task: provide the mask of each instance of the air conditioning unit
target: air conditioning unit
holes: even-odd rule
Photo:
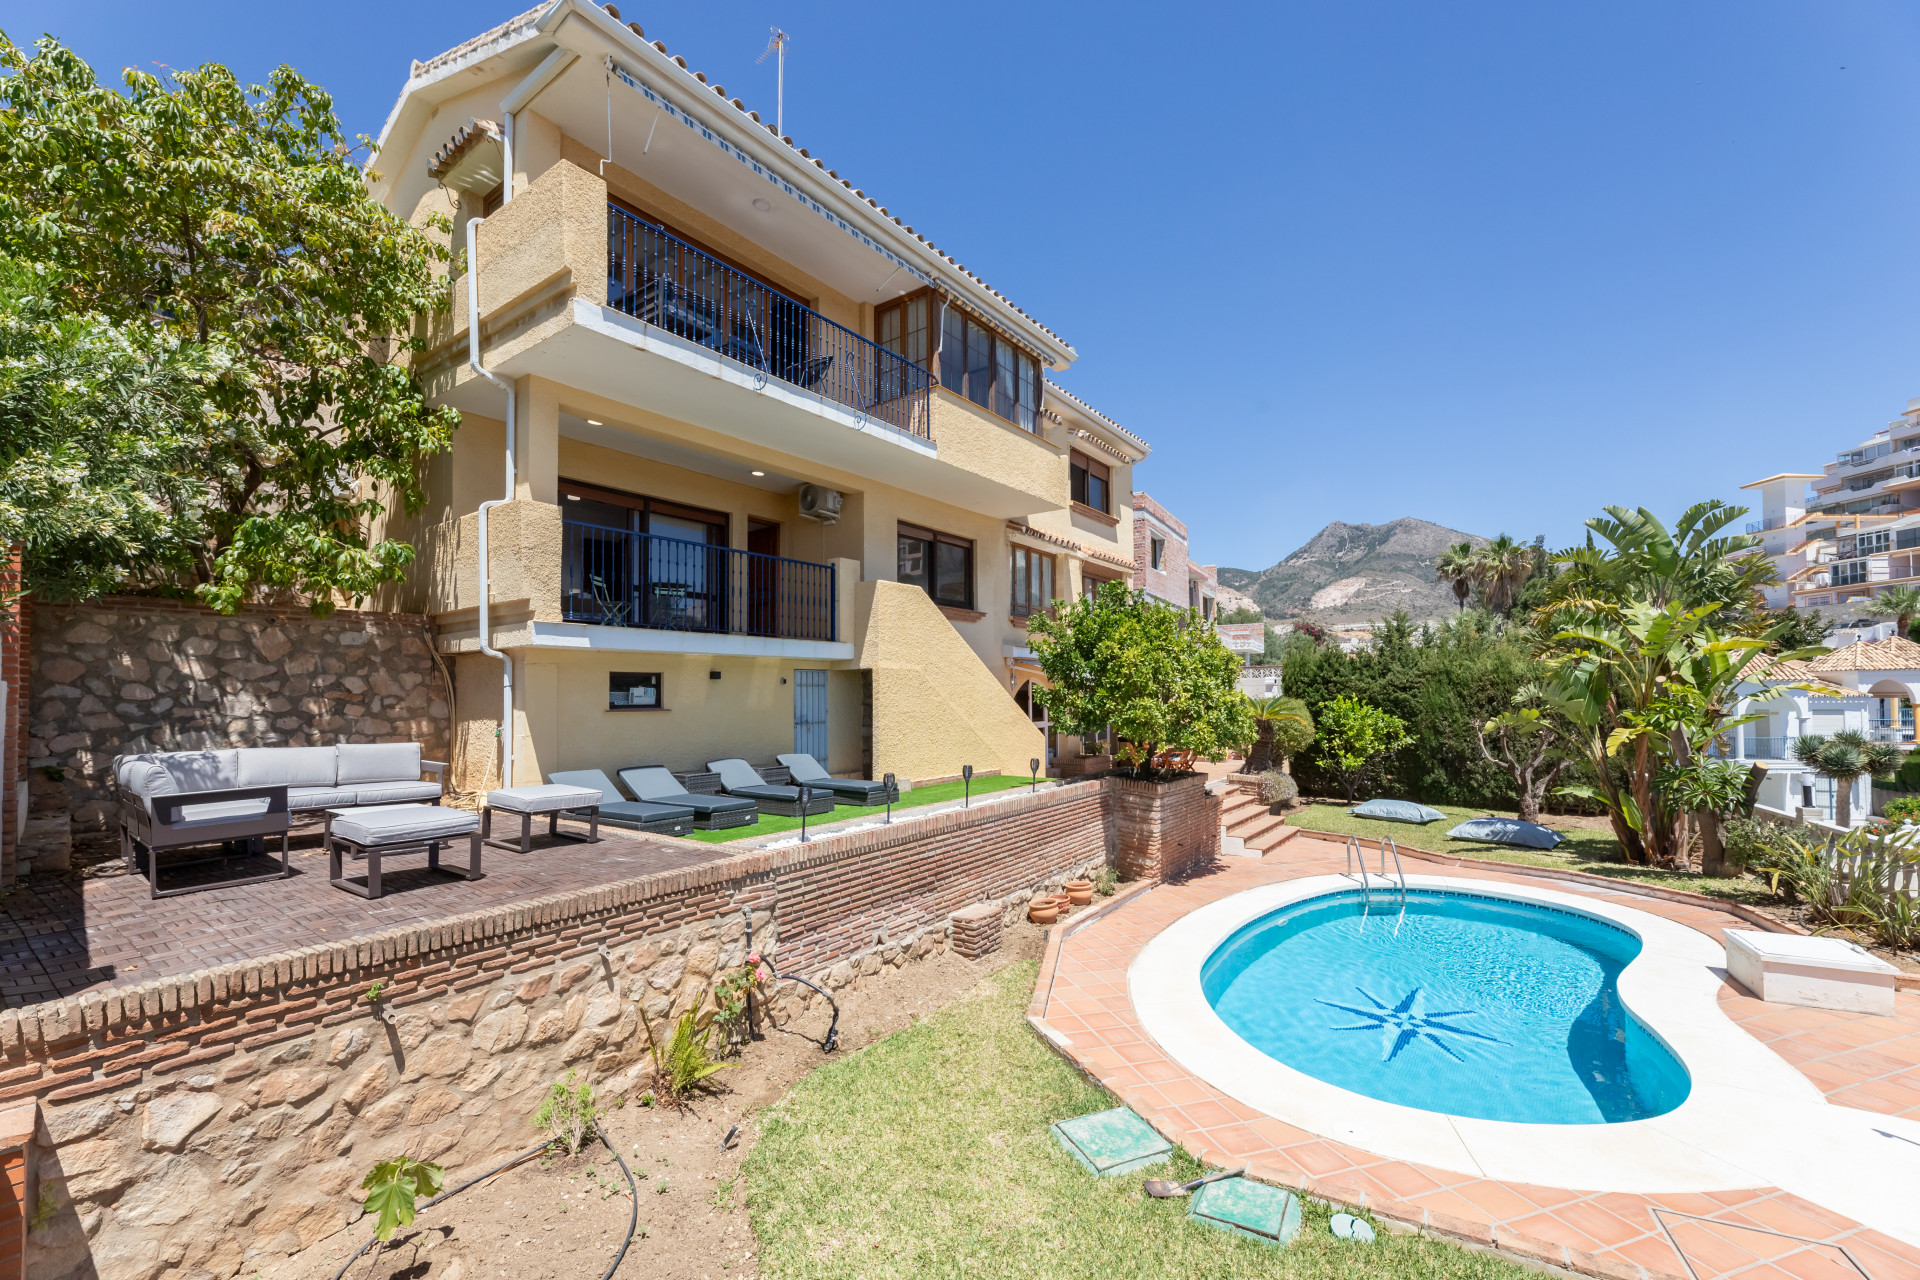
[[[843,495],[839,491],[812,484],[803,484],[798,491],[799,513],[802,517],[826,524],[837,523],[843,503]]]

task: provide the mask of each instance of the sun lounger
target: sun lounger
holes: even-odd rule
[[[829,790],[838,799],[865,806],[878,805],[898,800],[897,786],[890,796],[886,783],[872,780],[832,777],[809,753],[780,754],[777,759],[790,770],[794,785],[805,784],[812,788]]]
[[[723,788],[726,794],[752,799],[762,813],[791,817],[800,816],[800,793],[798,787],[769,785],[744,759],[734,758],[708,762],[708,768],[721,776]],[[834,809],[834,797],[830,791],[810,788],[810,799],[805,812],[810,816],[829,813]]]
[[[689,807],[695,815],[694,824],[697,829],[714,830],[757,824],[759,810],[753,799],[720,795],[702,795],[690,793],[670,771],[661,766],[637,766],[618,770],[618,778],[639,801]]]
[[[602,770],[577,770],[548,774],[549,783],[579,787],[599,792],[601,799],[598,809],[599,824],[658,834],[683,835],[694,825],[695,814],[692,808],[681,805],[626,800]]]

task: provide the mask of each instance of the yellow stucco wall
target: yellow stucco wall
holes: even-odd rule
[[[917,779],[954,775],[966,764],[1024,775],[1031,758],[1045,756],[1042,736],[1013,701],[1003,683],[977,657],[926,595],[914,587],[883,581],[860,585],[857,608],[861,631],[857,665],[871,671],[874,689],[873,752],[874,770]]]

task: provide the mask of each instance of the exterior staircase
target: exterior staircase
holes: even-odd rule
[[[1255,793],[1241,790],[1229,780],[1223,792],[1222,831],[1222,852],[1230,856],[1261,857],[1294,836],[1299,829],[1285,826],[1282,817],[1271,814]]]

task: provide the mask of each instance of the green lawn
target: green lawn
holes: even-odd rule
[[[1341,835],[1355,834],[1370,838],[1391,837],[1398,846],[1436,853],[1562,869],[1684,890],[1732,901],[1755,903],[1772,899],[1764,883],[1751,877],[1712,878],[1629,865],[1621,859],[1615,839],[1609,832],[1557,825],[1549,814],[1542,825],[1561,831],[1568,839],[1550,852],[1477,841],[1449,839],[1444,833],[1462,820],[1491,812],[1507,818],[1516,816],[1513,812],[1432,805],[1448,815],[1447,819],[1422,826],[1357,817],[1347,813],[1344,805],[1312,804],[1286,818],[1286,825]]]
[[[1340,1242],[1326,1229],[1331,1210],[1308,1203],[1302,1233],[1288,1249],[1278,1249],[1186,1222],[1184,1200],[1152,1201],[1139,1188],[1146,1176],[1196,1176],[1195,1161],[1177,1150],[1175,1164],[1103,1181],[1085,1172],[1060,1150],[1047,1128],[1052,1122],[1113,1106],[1113,1100],[1047,1049],[1023,1021],[1037,967],[1031,962],[1010,966],[928,1019],[814,1071],[760,1118],[760,1138],[747,1162],[747,1200],[767,1276],[807,1278],[1034,1277],[1417,1277],[1434,1280],[1528,1276],[1518,1265],[1424,1237],[1381,1233],[1371,1247]]]
[[[791,830],[798,832],[800,819],[762,814],[757,824],[721,830],[691,832],[686,838],[713,843],[727,842]],[[906,809],[962,799],[964,783],[956,782],[916,788],[903,794],[893,808],[896,814]],[[887,808],[879,805],[869,807],[844,803],[836,804],[832,815],[816,815],[807,819],[810,831],[826,823],[844,821],[855,818],[876,819],[884,817]],[[975,777],[971,785],[971,795],[976,798],[995,792],[1031,785],[1031,779],[1008,776]]]

